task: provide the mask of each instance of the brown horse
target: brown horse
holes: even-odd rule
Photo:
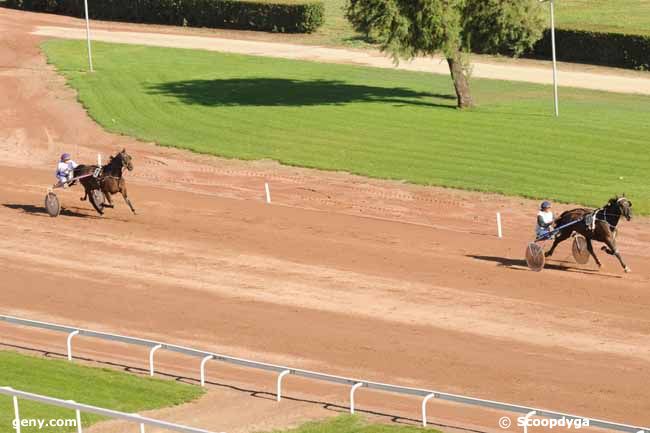
[[[107,202],[104,207],[114,208],[111,196],[119,192],[133,213],[137,214],[128,197],[126,185],[123,175],[124,168],[132,172],[133,168],[132,158],[124,149],[114,157],[111,157],[109,163],[101,167],[100,173],[98,177],[87,177],[80,180],[85,190],[85,194],[81,201],[86,200],[93,190],[100,190],[103,194]],[[75,169],[74,176],[76,177],[92,173],[99,167],[96,165],[80,165]],[[94,202],[93,205],[100,214],[103,214],[103,209],[96,207]]]
[[[629,222],[632,217],[632,202],[625,197],[617,197],[611,199],[604,207],[596,210],[581,208],[565,211],[554,221],[554,227],[558,228],[576,221],[577,222],[559,231],[550,250],[546,253],[546,257],[550,257],[553,253],[558,244],[571,237],[574,232],[578,233],[585,237],[588,250],[598,266],[602,266],[593,249],[592,240],[605,243],[601,250],[616,257],[626,272],[632,271],[624,262],[617,248],[616,243],[617,226],[622,215]]]

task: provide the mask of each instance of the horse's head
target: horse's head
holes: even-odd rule
[[[613,208],[617,208],[619,214],[623,216],[627,221],[630,221],[633,215],[632,210],[632,202],[627,198],[623,195],[622,197],[617,196],[609,201],[608,205]]]
[[[132,157],[127,153],[125,149],[123,149],[118,155],[119,157],[122,161],[123,166],[125,166],[129,171],[133,171],[133,166]]]

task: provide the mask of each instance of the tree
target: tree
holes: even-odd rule
[[[542,17],[542,9],[538,0],[349,0],[346,15],[356,30],[379,42],[383,51],[391,54],[396,63],[402,58],[411,59],[418,56],[431,55],[442,52],[448,63],[458,100],[458,108],[465,108],[473,106],[469,82],[470,69],[468,53],[472,52],[483,53],[505,53],[517,56],[541,38],[545,23]]]

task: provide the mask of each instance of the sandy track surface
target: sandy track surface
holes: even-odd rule
[[[606,267],[598,273],[591,265],[573,265],[568,245],[561,248],[542,275],[527,271],[521,258],[531,233],[536,204],[526,200],[377,181],[343,174],[283,167],[273,163],[228,161],[155,146],[104,132],[88,118],[62,80],[44,63],[32,23],[0,10],[0,90],[5,97],[0,103],[0,270],[3,275],[1,308],[4,313],[151,338],[267,361],[368,379],[436,389],[643,425],[650,425],[650,343],[650,269],[650,220],[639,219],[623,224],[620,247],[635,273],[625,276],[615,260],[601,253]],[[80,161],[94,161],[97,153],[112,154],[125,145],[135,158],[136,170],[127,177],[138,216],[131,215],[121,201],[101,219],[79,200],[79,189],[59,193],[66,211],[56,220],[45,215],[42,204],[46,186],[52,182],[53,162],[61,151],[72,151]],[[488,431],[496,426],[497,413],[474,414],[463,408],[442,406],[432,410],[432,417]],[[392,397],[367,395],[363,404],[380,411],[418,418],[417,402],[399,403]],[[135,364],[133,353],[87,341],[79,354],[97,354],[97,359]],[[314,383],[295,383],[308,400],[345,403],[347,390],[324,391]],[[0,334],[3,343],[37,347],[53,337],[23,336],[15,328],[1,327]],[[227,373],[219,366],[220,380],[255,382],[256,376],[247,372]],[[506,239],[494,237],[494,211],[504,214]],[[263,182],[271,183],[274,205],[263,203]],[[226,412],[206,415],[217,430],[219,417],[238,412],[234,406]],[[168,370],[182,369],[182,360],[161,358]],[[233,431],[265,420],[252,416]],[[322,416],[307,409],[304,418]]]
[[[256,41],[202,36],[192,36],[142,32],[107,30],[96,30],[92,31],[93,39],[108,42],[169,47],[199,49],[221,52],[333,63],[340,63],[411,71],[426,72],[445,75],[449,74],[447,63],[441,58],[418,58],[411,61],[403,61],[396,67],[392,59],[377,51],[363,51],[338,48],[319,47],[273,42]],[[559,85],[564,86],[627,93],[634,93],[650,95],[650,78],[646,78],[571,71],[564,71],[560,74]],[[553,84],[549,68],[516,66],[508,63],[486,63],[475,60],[472,64],[472,77],[547,84]],[[86,39],[85,30],[79,28],[44,26],[40,26],[34,33],[41,36],[72,39]]]

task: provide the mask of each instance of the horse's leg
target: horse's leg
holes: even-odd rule
[[[592,242],[591,238],[587,237],[586,236],[587,244],[587,248],[589,252],[600,269],[602,266],[602,265],[595,253]]]
[[[133,206],[128,197],[125,182],[121,179],[119,183],[120,191],[125,201],[135,216],[136,212]]]
[[[81,201],[86,201],[86,200],[88,196],[88,192],[89,190],[87,184],[82,183],[82,184],[84,188],[84,197],[80,198]]]
[[[612,238],[608,238],[605,242],[609,250],[611,250],[613,255],[618,259],[625,272],[627,273],[631,272],[631,270],[625,263],[622,258],[622,257],[617,249],[615,240]]]
[[[114,208],[114,205],[111,196],[111,191],[107,184],[107,182],[103,182],[101,186],[101,190],[105,198],[105,202],[104,206],[110,208]]]
[[[551,248],[545,253],[545,257],[551,257],[555,249],[560,243],[569,238],[571,233],[566,231],[562,231],[556,238],[555,236],[554,242]]]
[[[607,246],[602,246],[601,249],[603,251],[610,255],[615,255],[615,253],[613,249]],[[613,242],[615,242],[617,233],[619,231],[615,228],[611,229],[612,237]]]

